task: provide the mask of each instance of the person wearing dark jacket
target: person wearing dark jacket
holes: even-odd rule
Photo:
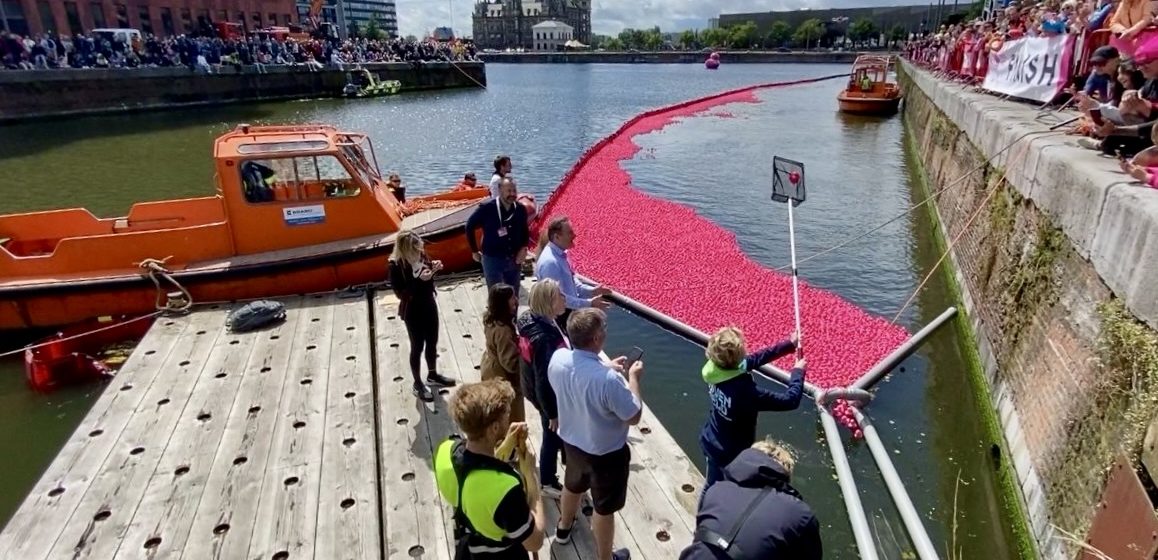
[[[679,560],[819,560],[824,557],[818,519],[799,493],[789,484],[795,462],[791,454],[778,444],[765,439],[742,451],[725,469],[725,479],[716,484],[705,494],[697,514],[697,525],[692,544],[682,551]]]
[[[526,256],[529,239],[528,219],[525,207],[516,202],[517,188],[513,179],[506,177],[500,181],[500,198],[480,204],[467,220],[465,225],[467,240],[474,259],[481,263],[488,288],[500,282],[514,287],[517,298],[521,277],[520,266]],[[482,230],[481,250],[477,242],[475,233],[478,228]]]
[[[421,359],[425,353],[428,370],[427,380],[433,384],[448,387],[455,385],[455,381],[439,374],[436,368],[437,347],[439,329],[438,310],[435,295],[434,275],[443,268],[441,261],[429,259],[424,250],[422,238],[411,230],[402,230],[397,233],[394,248],[389,260],[389,278],[392,290],[399,300],[398,313],[406,328],[410,344],[409,363],[413,379],[412,393],[424,401],[433,402],[433,394],[422,381],[420,375]]]
[[[557,476],[558,456],[563,448],[562,441],[557,434],[558,424],[558,411],[556,397],[548,378],[548,366],[552,356],[557,349],[570,347],[556,320],[566,310],[565,301],[558,283],[552,279],[541,279],[530,288],[529,301],[530,310],[520,316],[517,324],[520,340],[522,392],[538,411],[542,422],[542,436],[539,454],[539,478],[544,494],[559,498],[562,492],[562,486]]]
[[[798,358],[792,371],[789,385],[783,392],[766,389],[757,385],[749,371],[795,351],[796,334],[775,345],[746,356],[745,343],[741,330],[728,326],[714,334],[709,341],[706,353],[709,359],[702,369],[702,377],[709,385],[709,395],[712,406],[700,436],[700,444],[706,458],[704,492],[723,477],[723,469],[742,451],[754,444],[757,418],[760,411],[784,411],[796,409],[802,399],[806,362],[803,358]]]

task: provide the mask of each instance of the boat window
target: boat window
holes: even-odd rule
[[[349,145],[344,145],[340,147],[347,160],[359,175],[362,182],[367,185],[374,185],[373,179],[377,176],[376,171],[371,167],[361,151],[356,147]]]
[[[360,191],[359,182],[352,178],[340,161],[331,155],[247,160],[240,165],[241,183],[245,199],[251,203],[312,200],[357,196]]]

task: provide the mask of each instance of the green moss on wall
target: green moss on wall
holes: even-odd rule
[[[1008,457],[1002,428],[990,395],[988,384],[978,352],[978,344],[966,311],[960,288],[957,283],[955,270],[951,260],[946,260],[941,268],[953,293],[953,298],[960,312],[957,317],[958,326],[965,337],[962,354],[967,357],[968,363],[964,365],[976,396],[977,409],[976,419],[981,422],[988,440],[999,443],[1003,456]],[[1036,544],[1029,527],[1027,515],[1023,505],[1020,487],[1011,461],[1006,460],[997,465],[997,473],[1003,517],[1010,525],[1014,540],[1013,546],[1022,560],[1034,560],[1038,558]],[[905,126],[907,130],[905,146],[912,156],[910,160],[916,162],[922,192],[927,196],[931,194],[929,178],[924,167],[919,148],[915,143],[916,134],[924,131],[919,127],[913,127],[911,118],[916,111],[910,111],[912,94],[906,100],[906,109],[903,115]],[[941,251],[946,251],[948,246],[940,226],[940,218],[934,205],[924,205],[935,226],[933,234]],[[913,84],[909,80],[905,87],[906,91],[913,92]],[[906,79],[901,71],[902,83]],[[938,112],[933,113],[944,119]]]

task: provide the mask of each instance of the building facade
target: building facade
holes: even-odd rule
[[[552,21],[564,24],[572,29],[572,38],[589,45],[591,36],[591,0],[482,0],[476,3],[472,18],[474,43],[481,49],[523,48],[530,50],[535,49],[535,26]]]
[[[64,35],[81,34],[97,28],[134,28],[145,34],[168,36],[194,33],[211,27],[211,21],[228,21],[242,23],[247,30],[275,25],[283,26],[298,20],[293,0],[136,0],[130,4],[125,0],[0,0],[0,30],[21,35],[35,36],[46,33]]]
[[[379,29],[392,38],[398,37],[398,25],[395,0],[329,0],[325,0],[319,16],[320,21],[335,23],[341,37],[345,38],[355,31],[360,33],[366,29],[371,20],[375,20]],[[297,12],[302,21],[307,21],[311,0],[296,0]]]
[[[566,43],[572,40],[574,31],[571,26],[561,22],[555,21],[547,21],[532,26],[533,46],[534,50],[541,51],[558,51],[563,50]]]

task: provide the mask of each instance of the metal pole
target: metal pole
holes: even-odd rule
[[[0,24],[3,28],[4,32],[10,33],[8,21],[5,9],[3,0],[0,0]]]
[[[851,387],[868,390],[874,386],[903,360],[917,350],[925,341],[931,335],[956,315],[957,309],[951,306],[940,315],[911,337],[904,343],[861,376]]]
[[[881,473],[915,547],[920,560],[939,560],[938,554],[928,535],[899,475],[896,471],[891,459],[871,421],[853,406],[853,413],[860,425],[865,440]]]
[[[796,345],[798,355],[803,345],[801,329],[800,307],[798,285],[798,272],[796,260],[793,209],[793,199],[787,202],[788,208],[788,212],[790,235],[790,248],[792,268],[792,280],[794,303],[795,323],[797,340]]]
[[[695,328],[665,314],[645,304],[620,293],[615,292],[605,297],[611,301],[670,331],[680,335],[692,341],[701,346],[707,346],[709,335]],[[767,364],[753,370],[763,377],[786,386],[790,382],[791,374],[770,364]],[[804,386],[804,391],[807,396],[813,398],[822,393],[821,389],[806,380]],[[587,284],[596,284],[592,280],[576,274],[576,278]]]
[[[834,419],[826,408],[818,406],[818,410],[836,470],[837,477],[861,560],[878,560],[877,552],[859,496],[854,478],[845,453],[839,431]]]

